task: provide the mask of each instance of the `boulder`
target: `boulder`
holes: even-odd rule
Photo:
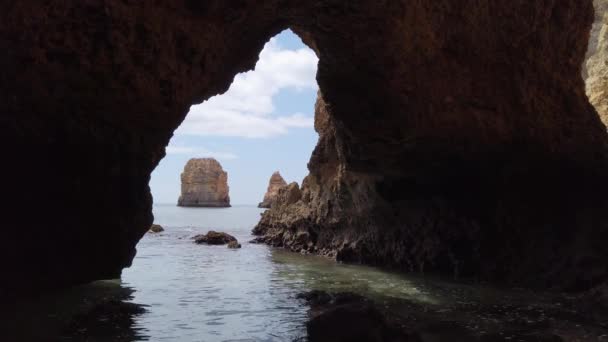
[[[188,161],[181,176],[181,195],[178,201],[178,206],[191,207],[230,207],[229,188],[227,182],[227,174],[218,161],[212,158],[193,158]]]
[[[235,241],[230,241],[227,246],[227,248],[233,249],[237,249],[241,248],[241,244],[237,242],[239,241],[233,240]]]
[[[306,301],[310,305],[309,320],[306,325],[308,341],[316,342],[379,341],[420,341],[406,333],[387,320],[384,314],[368,299],[353,293],[340,293],[332,294],[321,291],[313,291],[300,294],[297,297]]]
[[[159,233],[164,231],[164,228],[160,225],[156,224],[152,224],[148,232],[151,233]]]
[[[229,234],[222,232],[210,231],[206,234],[203,234],[193,237],[195,243],[200,244],[216,245],[220,245],[227,244],[231,242],[237,242],[237,239],[233,236]]]
[[[287,185],[286,181],[282,177],[278,171],[275,171],[270,178],[269,183],[266,194],[264,196],[263,201],[259,203],[258,208],[270,208],[272,204],[275,200],[278,194],[279,189]]]

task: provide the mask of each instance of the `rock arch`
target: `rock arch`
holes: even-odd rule
[[[20,280],[2,286],[14,288],[59,286],[117,275],[134,257],[136,243],[152,222],[149,176],[190,105],[227,90],[234,74],[252,68],[265,41],[288,26],[319,54],[318,81],[320,88],[318,128],[323,134],[310,162],[311,175],[303,192],[318,249],[342,253],[342,259],[396,265],[410,269],[464,274],[548,286],[583,288],[607,278],[606,251],[597,240],[605,237],[607,138],[604,126],[585,96],[581,68],[593,15],[592,0],[548,3],[540,0],[336,1],[130,1],[104,0],[72,1],[3,1],[0,8],[0,93],[0,140],[6,148],[0,173],[6,202],[1,259],[7,261],[5,277]],[[276,222],[278,230],[294,229],[288,223]]]

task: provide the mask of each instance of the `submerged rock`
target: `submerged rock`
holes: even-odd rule
[[[554,318],[560,317],[564,312],[536,311],[527,304],[522,307],[512,306],[503,308],[499,305],[489,303],[472,305],[470,303],[453,306],[443,304],[438,307],[425,306],[415,302],[390,300],[381,302],[372,300],[355,293],[346,292],[330,293],[317,290],[299,294],[297,298],[305,300],[309,308],[306,326],[309,342],[391,342],[396,341],[435,342],[469,341],[488,342],[520,341],[559,342],[565,340],[556,333],[561,323],[554,323]],[[602,329],[586,335],[581,335],[581,330],[574,333],[569,340],[592,340],[602,333]]]
[[[263,201],[259,203],[258,208],[270,208],[272,204],[276,198],[278,194],[279,189],[287,185],[286,181],[282,177],[278,170],[272,174],[270,179],[266,194],[264,196]]]
[[[229,188],[227,182],[227,174],[223,169],[220,163],[212,158],[201,158],[199,159],[190,159],[185,166],[181,178],[181,194],[178,201],[178,206],[191,207],[230,207]]]
[[[361,296],[351,293],[344,293],[330,294],[323,291],[312,291],[298,295],[298,298],[304,299],[310,305],[309,320],[306,325],[309,342],[334,342],[367,341],[371,342],[390,341],[418,341],[397,328],[391,325],[382,312],[369,300]]]
[[[151,233],[159,233],[164,231],[164,228],[160,225],[156,224],[152,224],[148,232]]]
[[[227,246],[227,248],[233,249],[237,249],[241,248],[241,244],[237,242],[239,241],[233,240],[235,241],[230,241]]]
[[[195,243],[200,244],[216,245],[220,245],[227,244],[231,242],[237,242],[237,239],[233,236],[229,234],[222,232],[210,231],[206,234],[201,234],[193,237]]]

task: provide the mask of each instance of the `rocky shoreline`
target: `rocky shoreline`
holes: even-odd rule
[[[388,305],[354,293],[346,292],[330,293],[323,291],[314,290],[298,295],[309,308],[309,319],[306,325],[309,342],[387,342],[396,341],[434,342],[473,341],[485,342],[514,341],[547,342],[594,341],[608,341],[608,327],[605,316],[592,320],[581,311],[582,307],[573,299],[559,296],[555,298],[561,303],[557,305],[547,305],[540,302],[519,302],[507,303],[491,300],[486,303],[467,302],[450,304],[439,307],[431,307],[405,301],[394,303]]]

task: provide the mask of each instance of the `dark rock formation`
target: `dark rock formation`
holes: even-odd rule
[[[188,161],[181,176],[181,194],[178,201],[178,206],[191,207],[230,207],[229,188],[227,182],[227,174],[222,168],[219,162],[212,158],[205,158],[197,159],[193,158]]]
[[[608,275],[607,263],[601,260],[608,254],[594,240],[606,238],[608,232],[602,208],[606,208],[606,199],[596,191],[606,183],[585,182],[588,177],[604,178],[594,172],[585,176],[591,169],[606,167],[602,159],[589,158],[589,168],[579,157],[565,152],[570,148],[544,151],[532,137],[525,137],[527,151],[519,150],[523,145],[514,141],[489,142],[498,137],[486,136],[490,145],[478,146],[471,144],[464,150],[450,152],[444,141],[429,145],[428,155],[415,150],[425,144],[415,139],[383,150],[377,141],[369,144],[367,153],[352,132],[345,132],[342,123],[338,124],[323,97],[317,99],[315,127],[321,136],[309,163],[310,175],[304,180],[301,190],[293,187],[281,191],[271,210],[266,211],[253,233],[261,236],[255,240],[301,252],[311,252],[331,256],[343,261],[387,265],[410,271],[435,272],[460,276],[471,276],[532,286],[582,289],[603,282]],[[385,153],[399,155],[392,163],[377,158]],[[571,211],[578,207],[590,221],[582,223],[580,214]],[[486,160],[477,165],[470,158],[475,155]],[[572,185],[572,179],[577,179],[582,188]],[[569,159],[567,166],[558,164]],[[398,138],[383,138],[397,142]],[[572,231],[573,224],[580,228]]]
[[[206,234],[203,234],[193,237],[195,243],[200,244],[217,245],[221,245],[228,244],[232,242],[236,242],[238,243],[237,239],[233,236],[229,234],[222,232],[210,231]]]
[[[322,291],[313,291],[297,295],[309,305],[309,320],[306,325],[309,342],[330,341],[334,342],[375,341],[389,342],[396,341],[435,342],[472,341],[487,342],[526,341],[549,342],[572,341],[599,341],[605,336],[606,328],[599,320],[583,323],[584,327],[579,329],[581,316],[570,308],[562,308],[558,305],[552,306],[530,306],[530,302],[521,304],[493,302],[484,304],[469,302],[446,308],[446,302],[438,307],[424,306],[411,302],[401,302],[393,300],[375,301],[357,294],[349,293],[329,293]]]
[[[321,291],[314,291],[299,295],[299,298],[306,300],[311,307],[310,314],[310,319],[307,324],[308,341],[313,342],[353,342],[416,341],[421,341],[416,336],[410,335],[399,329],[397,325],[391,324],[372,302],[363,297],[350,293],[329,294]]]
[[[6,202],[1,260],[5,261],[3,289],[59,286],[119,275],[135,255],[135,244],[153,223],[148,180],[175,128],[182,122],[190,106],[226,90],[236,73],[253,68],[264,42],[285,28],[292,28],[319,56],[317,81],[321,90],[316,125],[321,137],[309,164],[310,176],[303,182],[300,201],[265,214],[259,232],[282,231],[291,237],[309,236],[302,245],[315,252],[326,251],[344,260],[399,266],[403,269],[455,273],[547,286],[589,288],[608,277],[606,213],[608,142],[605,129],[585,95],[581,68],[593,19],[592,1],[495,0],[377,1],[172,1],[24,1],[0,2],[0,142],[5,148],[0,176]],[[284,210],[287,221],[278,220],[277,210]],[[31,204],[44,201],[33,216]]]
[[[263,201],[258,204],[258,208],[270,208],[276,197],[280,188],[287,185],[287,184],[278,171],[275,171],[272,175],[269,181],[269,185],[268,186],[267,191],[264,196]]]
[[[241,248],[241,244],[237,242],[239,241],[233,240],[234,241],[230,241],[227,245],[227,248],[233,249],[237,249]]]
[[[160,225],[156,224],[152,224],[148,232],[153,233],[159,233],[164,231],[164,228]]]

